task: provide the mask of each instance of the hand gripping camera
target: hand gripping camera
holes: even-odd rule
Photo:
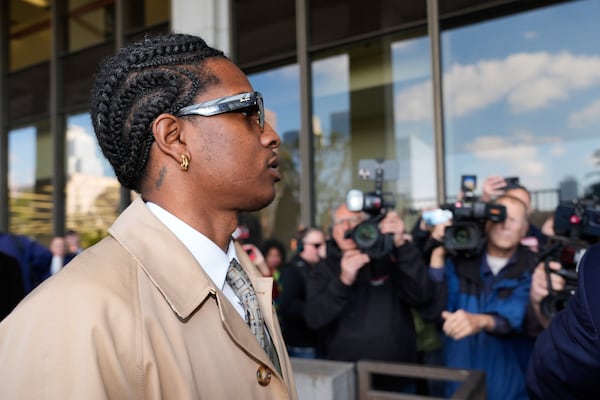
[[[600,206],[590,199],[585,199],[560,203],[555,211],[553,228],[556,236],[551,237],[544,249],[540,252],[539,259],[544,262],[549,294],[541,301],[540,310],[546,317],[551,318],[558,312],[565,308],[569,300],[575,293],[578,285],[577,274],[578,263],[589,245],[597,242],[600,237]],[[565,281],[565,287],[561,290],[554,290],[549,274],[556,274],[562,276]],[[562,267],[558,270],[549,268],[549,261],[558,261]]]
[[[390,192],[383,192],[383,180],[397,180],[398,163],[393,160],[359,160],[359,177],[364,180],[375,180],[375,188],[373,192],[365,193],[357,189],[349,190],[346,197],[346,204],[349,210],[356,212],[360,211],[368,213],[371,217],[354,228],[346,232],[345,237],[353,240],[359,249],[373,259],[383,258],[393,250],[393,234],[381,234],[378,226],[389,210],[395,208],[395,201],[394,194]]]

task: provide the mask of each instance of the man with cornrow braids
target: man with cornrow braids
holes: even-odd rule
[[[275,197],[275,185],[279,180],[279,136],[264,119],[263,97],[253,89],[243,72],[219,51],[208,46],[201,38],[180,34],[151,36],[122,49],[102,63],[94,83],[90,103],[92,121],[100,147],[122,185],[141,194],[116,220],[105,239],[82,252],[67,266],[30,294],[0,325],[0,399],[297,399],[296,391],[289,359],[272,303],[272,278],[263,277],[231,235],[237,227],[238,213],[256,211],[268,205]]]

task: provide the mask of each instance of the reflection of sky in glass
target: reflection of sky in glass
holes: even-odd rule
[[[36,129],[33,127],[27,127],[10,131],[9,136],[9,168],[8,184],[11,190],[16,189],[33,188],[35,181],[35,163],[37,159],[36,152]]]
[[[589,182],[589,172],[599,167],[593,165],[593,152],[600,148],[598,133],[600,126],[600,45],[596,39],[599,33],[600,2],[580,1],[450,31],[443,35],[443,56],[448,193],[457,193],[460,174],[477,173],[481,179],[492,174],[521,177],[521,182],[531,189],[557,188],[560,181],[569,176],[577,177],[581,191]]]
[[[330,135],[332,128],[332,115],[344,113],[347,113],[350,107],[349,82],[350,82],[349,71],[349,58],[345,53],[340,55],[316,61],[312,63],[313,84],[313,106],[315,115],[325,136]]]
[[[299,106],[300,100],[299,79],[299,69],[297,65],[292,65],[261,73],[253,74],[248,77],[254,89],[258,91],[263,95],[268,117],[268,111],[275,113],[276,123],[274,127],[283,139],[286,133],[299,130],[300,126]]]
[[[75,157],[79,158],[78,163],[84,164],[81,171],[90,175],[114,177],[114,172],[109,163],[103,155],[98,144],[92,125],[89,114],[86,113],[70,116],[67,121],[68,131],[67,136],[70,136],[78,145],[71,149],[67,147],[67,159]],[[74,171],[67,171],[71,173]]]

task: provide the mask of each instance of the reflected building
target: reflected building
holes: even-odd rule
[[[559,198],[561,202],[567,201],[571,201],[576,200],[579,196],[578,181],[573,177],[567,177],[559,183]]]

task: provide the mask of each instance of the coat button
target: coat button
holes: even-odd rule
[[[266,386],[270,384],[271,378],[271,370],[267,367],[263,365],[261,365],[257,370],[257,379],[258,383],[262,386]]]

